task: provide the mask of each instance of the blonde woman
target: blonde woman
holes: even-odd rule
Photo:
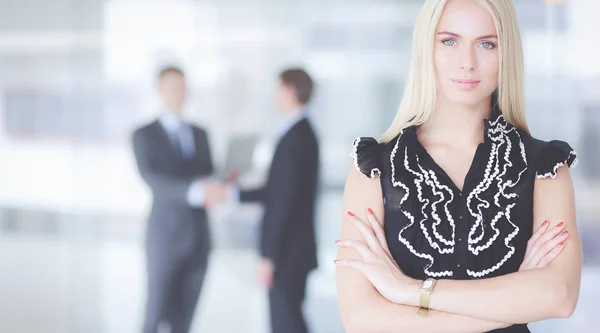
[[[576,163],[576,154],[567,143],[560,141],[545,142],[533,138],[529,133],[524,114],[522,46],[513,3],[508,0],[426,0],[415,27],[411,71],[398,115],[381,140],[357,138],[353,146],[354,163],[347,178],[344,200],[345,211],[338,260],[338,291],[341,316],[347,332],[389,333],[396,332],[528,332],[527,323],[555,317],[569,317],[575,309],[579,293],[581,269],[581,246],[575,218],[574,192],[568,166]]]

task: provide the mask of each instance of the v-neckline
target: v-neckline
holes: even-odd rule
[[[470,193],[470,180],[475,172],[478,162],[486,152],[486,149],[491,145],[490,132],[490,128],[503,117],[502,112],[495,105],[492,109],[490,117],[482,120],[484,124],[483,133],[483,142],[479,143],[474,154],[467,172],[464,177],[462,188],[459,188],[454,181],[440,165],[439,165],[422,144],[418,137],[417,132],[419,125],[414,125],[407,128],[400,133],[409,133],[414,137],[414,141],[418,149],[422,151],[423,155],[437,170],[442,176],[446,178],[449,184],[462,196],[466,193]]]
[[[178,153],[176,145],[168,131],[160,122],[161,121],[157,121],[156,123],[157,131],[161,133],[159,134],[162,138],[161,140],[166,147],[168,147],[168,149],[172,157],[180,159],[182,158],[181,154]],[[192,130],[192,137],[195,142],[195,135]]]
[[[459,188],[451,177],[447,173],[435,160],[429,153],[418,138],[415,132],[415,141],[420,150],[422,150],[423,154],[429,161],[437,170],[448,182],[459,194],[464,195],[466,188],[468,191],[468,185],[470,179],[475,171],[476,166],[477,162],[485,147],[485,142],[479,143],[474,154],[472,159],[468,170],[464,177],[463,182],[462,188]]]

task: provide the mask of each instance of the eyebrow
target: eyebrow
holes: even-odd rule
[[[459,38],[463,37],[458,34],[446,31],[440,31],[442,32],[438,32],[437,35],[449,35],[458,38]],[[481,36],[476,39],[478,40],[495,38],[495,39],[499,38],[495,35],[484,35],[486,36]]]

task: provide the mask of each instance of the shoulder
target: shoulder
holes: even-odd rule
[[[200,133],[206,135],[207,133],[207,131],[201,126],[196,124],[190,123],[188,123],[190,127],[194,131],[198,133]]]
[[[291,149],[297,151],[304,151],[313,149],[317,144],[317,138],[312,126],[308,120],[309,119],[302,119],[296,124],[287,131],[280,139],[279,144],[287,149]]]
[[[284,136],[285,137],[308,137],[315,136],[315,133],[312,125],[310,120],[309,119],[305,117],[300,120],[289,129]]]
[[[378,142],[375,138],[369,137],[357,137],[352,141],[351,150],[351,154],[352,161],[348,173],[344,188],[343,203],[345,210],[361,214],[371,208],[378,214],[382,214],[383,210],[382,183],[379,178],[381,177],[384,169],[382,164],[381,151],[386,145]]]
[[[157,120],[155,120],[138,127],[133,131],[132,136],[134,139],[138,139],[144,137],[150,133],[155,126],[160,125]]]
[[[568,142],[560,140],[555,140],[545,141],[529,136],[528,139],[528,149],[530,156],[530,164],[535,168],[536,178],[540,179],[547,178],[556,178],[558,174],[558,170],[563,166],[571,167],[572,168],[576,166],[578,161],[578,156],[576,151]]]
[[[389,153],[389,152],[398,140],[399,136],[387,143],[379,141],[372,137],[358,137],[353,140],[351,155],[354,168],[365,176],[372,179],[381,176],[383,168],[384,156]]]
[[[196,136],[197,138],[204,139],[208,139],[208,134],[207,130],[200,126],[195,124],[188,123],[193,132]]]

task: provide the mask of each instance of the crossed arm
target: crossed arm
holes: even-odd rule
[[[578,299],[581,268],[581,245],[575,221],[573,187],[568,169],[564,167],[559,170],[557,179],[536,179],[534,198],[534,230],[540,229],[543,220],[552,221],[549,230],[560,221],[564,221],[565,227],[571,235],[562,249],[562,253],[550,263],[541,268],[525,270],[499,277],[472,281],[439,280],[431,299],[432,310],[428,317],[418,317],[416,309],[418,298],[418,282],[411,289],[414,295],[406,302],[400,304],[390,301],[379,292],[362,272],[356,269],[342,267],[338,269],[338,291],[341,316],[347,332],[395,332],[406,330],[413,332],[480,332],[506,327],[516,323],[526,323],[554,317],[568,317],[573,312]],[[363,221],[369,221],[366,212],[370,207],[379,221],[383,221],[383,206],[379,181],[368,179],[352,168],[348,177],[344,198],[344,211],[352,211]],[[364,236],[353,220],[344,214],[342,239],[364,241]],[[341,247],[338,259],[360,261],[361,257],[353,248]]]

